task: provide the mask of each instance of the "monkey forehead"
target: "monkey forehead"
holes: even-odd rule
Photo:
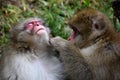
[[[33,24],[33,25],[38,23],[42,25],[44,24],[40,21],[38,20],[33,20],[25,24],[26,27],[28,24]]]
[[[77,23],[78,21],[78,23],[86,21],[84,22],[87,22],[87,19],[89,22],[91,17],[92,18],[98,15],[100,13],[94,9],[90,8],[85,8],[87,9],[83,9],[77,12],[74,16],[68,23]]]
[[[91,8],[88,8],[84,9],[75,14],[75,15],[68,23],[69,25],[73,24],[71,25],[76,24],[81,24],[82,22],[87,24],[92,22],[96,20],[99,21],[99,20],[103,20],[104,22],[109,21],[108,17],[106,15],[99,11],[95,9]]]
[[[32,21],[41,21],[39,22],[44,23],[44,19],[43,21],[42,19],[37,17],[32,17],[34,18],[28,18],[19,22],[18,25],[17,25],[14,27],[12,28],[14,29],[18,30],[16,29],[20,30],[24,29],[26,24]]]
[[[99,11],[95,9],[91,8],[88,8],[84,9],[78,12],[77,15],[79,15],[83,16],[83,17],[87,15],[92,16],[97,15],[97,14],[101,15],[103,14]]]
[[[37,18],[29,18],[24,21],[24,25],[30,22],[35,22],[39,21],[39,22],[43,23],[45,22],[41,19],[36,17]]]

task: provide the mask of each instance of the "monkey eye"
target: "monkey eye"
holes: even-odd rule
[[[30,30],[32,30],[33,26],[34,26],[33,23],[28,23],[27,25],[26,23],[25,29]]]
[[[33,24],[31,23],[29,23],[28,26],[33,26]]]

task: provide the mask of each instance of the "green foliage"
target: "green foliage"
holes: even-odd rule
[[[102,11],[103,12],[107,15],[112,19],[112,10],[110,5],[110,1],[106,2],[103,0],[102,1],[96,0],[16,0],[15,4],[14,4],[8,0],[9,1],[5,4],[4,5],[1,10],[0,13],[3,13],[1,14],[0,15],[0,22],[4,31],[2,32],[6,35],[3,37],[0,36],[0,44],[2,44],[8,41],[9,33],[9,31],[10,27],[14,27],[15,24],[21,20],[30,17],[36,17],[36,16],[44,19],[46,23],[50,28],[51,30],[51,34],[54,36],[60,36],[66,39],[70,33],[69,31],[65,29],[67,26],[66,24],[69,19],[73,16],[73,14],[77,12],[77,10],[79,10],[88,7],[92,7]]]

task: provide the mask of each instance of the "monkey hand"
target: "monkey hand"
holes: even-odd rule
[[[60,37],[54,37],[56,38],[51,38],[50,42],[51,42],[52,45],[57,48],[61,48],[59,49],[66,47],[70,42]]]
[[[56,49],[59,51],[64,51],[62,50],[67,51],[67,50],[72,51],[77,49],[77,48],[73,43],[64,39],[60,37],[54,37],[56,38],[51,38],[50,43],[51,41],[51,46],[52,44],[54,48],[55,46],[55,50]]]

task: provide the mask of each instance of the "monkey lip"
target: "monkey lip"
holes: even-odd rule
[[[74,41],[75,37],[79,35],[80,32],[76,29],[78,28],[72,27],[71,27],[73,31],[71,35],[69,36],[68,40],[72,42]]]
[[[41,28],[36,31],[44,30],[44,28]]]
[[[34,32],[39,34],[40,31],[41,33],[41,31],[46,29],[43,28],[39,28],[41,29],[38,29]]]

